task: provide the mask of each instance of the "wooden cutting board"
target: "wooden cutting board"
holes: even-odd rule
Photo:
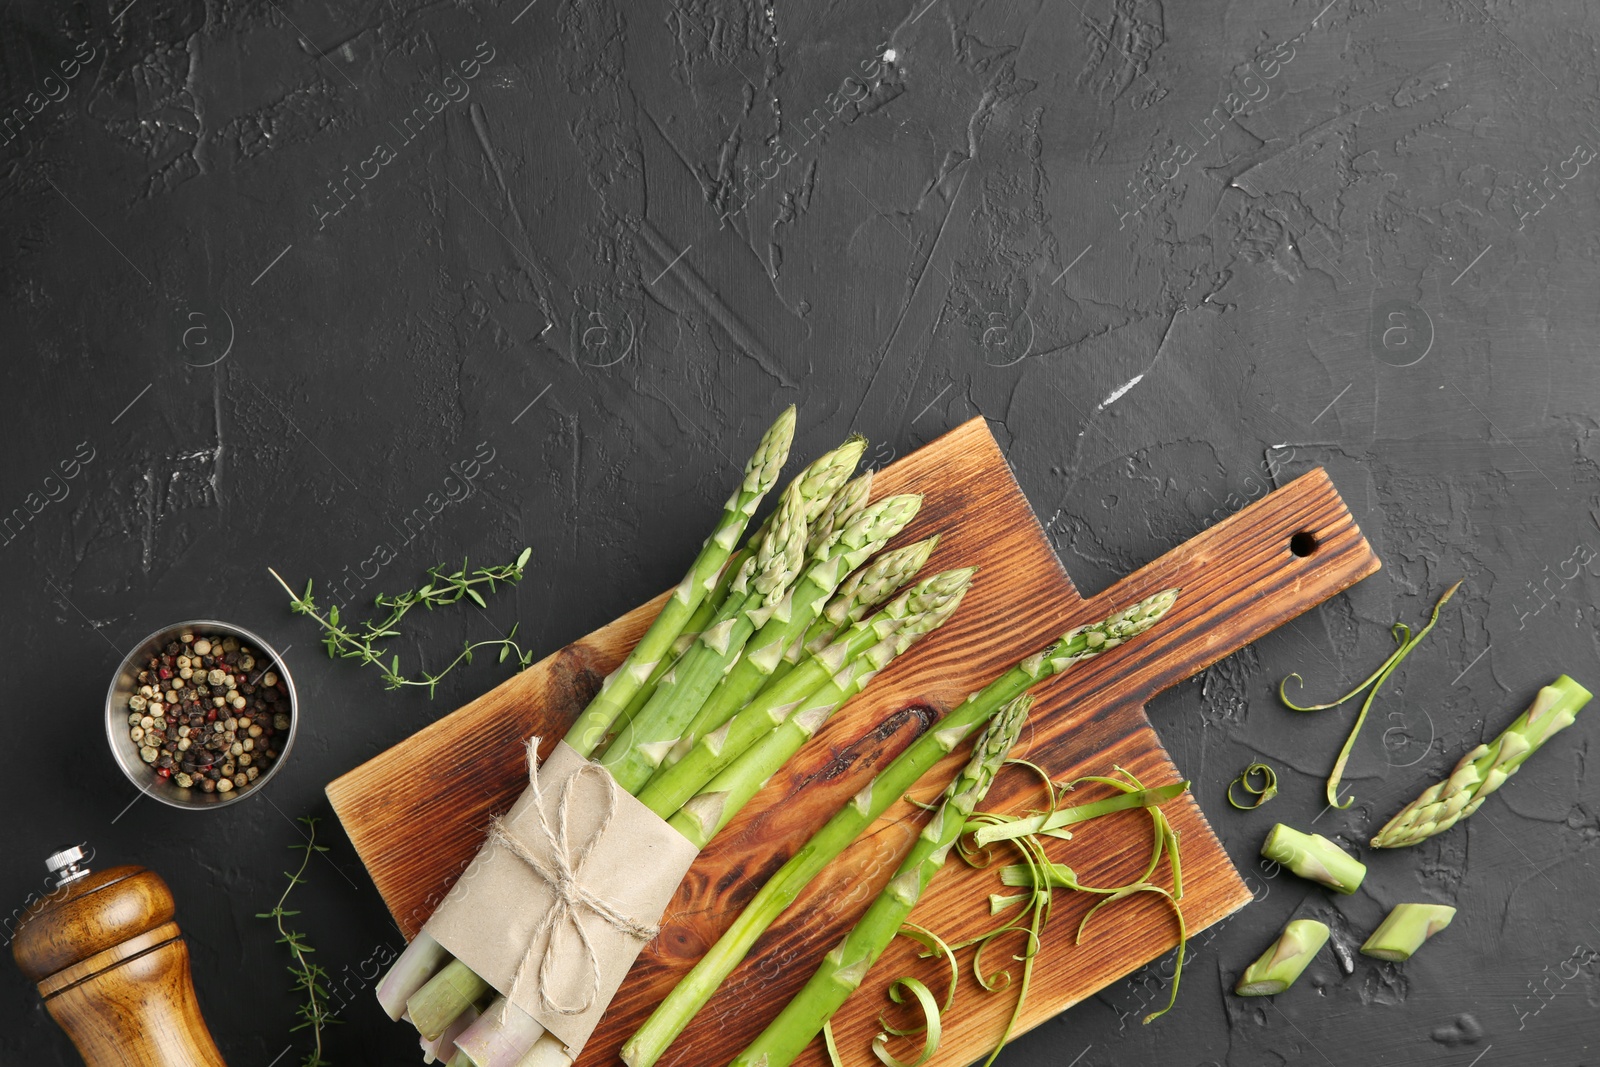
[[[581,1064],[616,1064],[619,1046],[793,850],[935,718],[1005,668],[1073,625],[1091,621],[1171,585],[1183,588],[1176,607],[1157,629],[1038,688],[1029,727],[1016,751],[1059,780],[1125,767],[1151,786],[1182,779],[1144,713],[1145,702],[1377,570],[1380,565],[1325,473],[1316,469],[1203,532],[1094,597],[1083,598],[1065,573],[982,418],[974,419],[877,473],[874,496],[910,491],[927,494],[920,516],[896,543],[942,534],[926,573],[975,563],[982,569],[955,619],[895,663],[830,722],[696,861],[663,918],[663,932],[641,955],[581,1058]],[[527,782],[521,740],[538,733],[549,750],[652,619],[664,595],[557,652],[327,786],[332,805],[402,930],[412,937],[478,849],[490,817],[508,807]],[[921,825],[922,813],[903,800],[829,868],[763,940],[662,1060],[663,1067],[708,1067],[726,1062],[767,1023],[885,883]],[[1090,900],[1060,892],[1017,1032],[1023,1032],[1172,949],[1178,940],[1172,917],[1158,898],[1142,893],[1105,909],[1079,946],[1072,936]],[[1185,917],[1191,937],[1251,900],[1192,795],[1165,806],[1182,839]],[[1072,841],[1052,842],[1052,857],[1075,868],[1083,884],[1116,885],[1138,876],[1150,853],[1150,819],[1127,811],[1086,824]],[[993,929],[986,896],[999,889],[997,874],[951,860],[912,917],[952,942]],[[937,989],[938,967],[897,942],[834,1021],[846,1063],[876,1064],[868,1048],[891,980],[912,972]],[[948,1016],[936,1064],[966,1065],[992,1049],[1014,1005],[1015,989],[986,993],[971,979],[969,950],[957,1009]],[[1041,801],[1038,779],[1013,768],[997,781],[985,809],[1020,811]],[[928,775],[913,796],[934,797],[965,760],[964,747]],[[1021,946],[1016,940],[987,954],[987,969],[999,969]],[[1073,802],[1098,798],[1101,787],[1082,787]],[[916,1055],[910,1044],[890,1048],[904,1058]],[[815,1045],[809,1061],[826,1062]]]

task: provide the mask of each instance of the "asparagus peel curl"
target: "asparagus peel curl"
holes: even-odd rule
[[[1050,834],[1067,826],[1117,811],[1158,806],[1188,791],[1190,782],[1182,781],[1164,786],[1127,792],[1102,800],[1067,808],[1059,808],[1054,812],[1024,817],[999,823],[987,823],[975,827],[974,844],[980,848],[1001,841],[1039,834]]]
[[[1341,803],[1338,794],[1344,771],[1367,716],[1386,680],[1434,627],[1444,606],[1463,583],[1458,580],[1442,594],[1434,606],[1428,622],[1414,634],[1406,623],[1396,623],[1391,631],[1399,646],[1374,673],[1347,694],[1329,703],[1305,706],[1295,704],[1287,695],[1287,683],[1291,677],[1300,685],[1303,681],[1297,672],[1281,680],[1279,687],[1280,700],[1294,711],[1309,712],[1337,707],[1366,690],[1367,695],[1329,774],[1325,788],[1328,806],[1342,810],[1348,808],[1354,801],[1353,795]]]

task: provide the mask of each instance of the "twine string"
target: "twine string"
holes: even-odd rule
[[[488,839],[517,857],[550,887],[554,900],[529,936],[528,946],[514,974],[507,1000],[514,1003],[542,940],[546,945],[538,970],[539,997],[545,1011],[570,1016],[586,1013],[600,996],[600,974],[598,953],[582,920],[582,912],[597,916],[607,925],[643,943],[655,938],[660,927],[639,922],[584,886],[580,880],[585,866],[609,826],[617,808],[617,785],[612,776],[596,763],[586,761],[561,787],[553,826],[546,812],[537,773],[537,738],[528,741],[529,786],[538,818],[537,827],[548,848],[548,858],[539,857],[514,835],[499,816],[491,824]],[[560,1004],[550,996],[559,962],[554,951],[555,934],[563,925],[571,928],[579,941],[590,985],[579,1003]],[[575,787],[585,773],[597,775],[604,787],[602,818],[593,833],[574,851],[570,840],[568,811]]]

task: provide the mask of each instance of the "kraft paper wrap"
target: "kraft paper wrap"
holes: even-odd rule
[[[534,771],[536,738],[529,742],[530,784],[497,826],[545,870],[545,875],[497,839],[495,831],[426,924],[426,932],[568,1047],[573,1056],[583,1047],[696,856],[694,846],[564,742]],[[562,870],[573,870],[564,905],[547,874],[560,881]],[[558,851],[565,806],[565,850]]]

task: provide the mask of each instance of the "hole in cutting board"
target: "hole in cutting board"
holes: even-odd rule
[[[1320,545],[1314,534],[1308,531],[1300,531],[1292,535],[1289,542],[1290,551],[1296,556],[1302,558],[1312,556]]]

